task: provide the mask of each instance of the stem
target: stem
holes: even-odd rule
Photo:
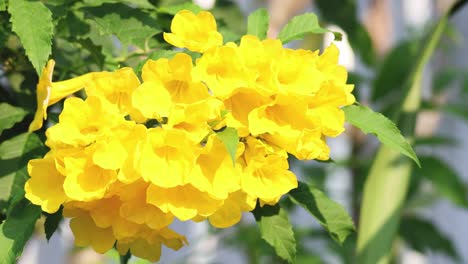
[[[364,187],[362,206],[357,245],[357,263],[388,263],[394,238],[398,228],[401,212],[405,201],[410,179],[412,165],[410,160],[401,158],[401,154],[390,149],[385,146],[381,146],[374,161]],[[404,136],[411,137],[414,133],[414,128],[417,110],[419,109],[421,98],[421,80],[424,67],[433,53],[447,24],[449,16],[453,14],[463,6],[468,0],[464,0],[456,2],[451,9],[441,17],[429,35],[425,45],[417,58],[416,63],[404,87],[405,97],[399,110],[392,119],[399,125]]]
[[[131,258],[131,254],[129,250],[125,255],[120,255],[120,264],[127,264],[130,258]]]

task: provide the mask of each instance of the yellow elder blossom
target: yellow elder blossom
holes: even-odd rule
[[[40,78],[37,88],[38,109],[30,126],[31,131],[39,129],[47,115],[47,107],[83,88],[87,99],[72,97],[65,99],[59,122],[46,130],[46,145],[51,149],[43,158],[31,160],[28,165],[29,180],[25,184],[25,197],[48,213],[54,213],[62,206],[64,216],[72,219],[70,223],[77,246],[90,246],[101,254],[114,247],[123,255],[127,253],[153,261],[160,259],[162,245],[177,250],[187,243],[185,237],[169,228],[174,219],[182,221],[208,221],[213,227],[226,228],[240,222],[243,213],[265,204],[275,205],[286,193],[298,186],[296,176],[289,170],[288,153],[300,159],[329,160],[330,149],[326,143],[326,137],[336,137],[344,131],[344,114],[341,107],[354,103],[353,86],[346,83],[347,71],[338,64],[338,48],[332,44],[323,53],[283,48],[280,40],[260,40],[255,36],[247,35],[242,37],[240,43],[223,43],[212,15],[207,12],[193,13],[183,9],[172,20],[171,33],[164,33],[165,40],[174,46],[204,53],[194,63],[188,54],[179,53],[170,59],[147,60],[142,69],[142,83],[131,68],[124,68],[111,72],[94,72],[63,81],[51,82],[54,60],[49,61]],[[240,141],[234,143],[235,151],[227,147],[220,133],[227,127],[236,130]]]
[[[182,10],[175,15],[171,24],[171,29],[172,33],[164,33],[164,39],[169,43],[180,48],[186,48],[192,51],[199,52],[204,52],[213,47],[222,45],[223,39],[222,35],[217,30],[216,22],[212,14],[206,11],[202,11],[196,15],[187,10]]]
[[[69,80],[58,82],[52,82],[53,70],[55,66],[55,61],[51,59],[43,70],[36,88],[37,105],[37,109],[33,120],[29,127],[29,131],[35,131],[41,128],[43,123],[43,120],[47,119],[47,110],[48,106],[54,104],[69,95],[83,88],[84,86],[84,81],[89,78],[89,74],[77,77]]]

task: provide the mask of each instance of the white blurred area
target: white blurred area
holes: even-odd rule
[[[454,1],[441,0],[358,0],[359,14],[373,36],[373,42],[379,44],[378,53],[385,52],[399,41],[406,38],[410,32],[426,28],[429,21],[434,21],[441,8]],[[222,247],[219,237],[210,234],[206,223],[185,223],[176,225],[176,229],[187,235],[190,245],[177,252],[164,249],[160,263],[218,263],[229,264],[246,263],[245,257],[233,251]],[[433,221],[441,231],[453,241],[458,253],[462,255],[461,263],[468,263],[468,211],[454,207],[450,202],[442,200],[421,214]],[[76,263],[69,258],[73,237],[66,222],[61,224],[61,232],[55,234],[49,243],[39,236],[29,242],[18,264],[51,264]],[[466,160],[468,145],[468,126],[453,118],[437,116],[435,120],[430,118],[422,125],[432,127],[431,133],[455,136],[460,144],[454,149],[438,150],[435,154],[453,166],[464,181],[468,181],[468,164]],[[294,15],[314,8],[311,0],[276,0],[262,1],[236,0],[246,15],[258,7],[267,6],[271,13],[271,25],[269,36],[275,36],[283,24]],[[332,198],[350,210],[351,175],[348,170],[331,166],[329,170],[330,176],[327,181],[327,190]],[[438,254],[430,252],[424,255],[404,247],[397,263],[407,264],[452,263],[450,259]],[[340,63],[349,69],[368,74],[365,68],[355,56],[348,42],[345,34],[343,34],[343,41],[334,43],[340,48]],[[466,43],[456,46],[449,52],[447,61],[459,67],[468,68],[468,48]],[[333,157],[345,158],[350,155],[349,141],[346,134],[330,141]],[[468,8],[464,8],[453,20],[455,28],[466,42],[468,35]],[[90,250],[82,252],[80,258],[85,264],[106,263],[103,258]],[[434,67],[443,67],[447,62],[432,60],[425,73],[424,83],[428,84]],[[195,3],[206,9],[211,9],[217,0],[194,0]],[[292,220],[295,224],[310,224],[310,218],[300,217]],[[327,47],[333,40],[333,34],[327,34],[323,44]],[[326,258],[328,263],[340,263],[336,258]],[[329,30],[345,32],[333,25],[329,25]],[[380,13],[382,8],[390,11],[386,17]],[[427,89],[424,93],[430,92],[430,85],[423,85]]]

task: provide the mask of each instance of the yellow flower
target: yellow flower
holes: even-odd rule
[[[139,169],[138,161],[140,160],[141,150],[146,142],[147,128],[143,125],[138,124],[133,127],[133,129],[128,129],[127,134],[121,136],[121,141],[127,151],[127,158],[122,165],[118,173],[118,180],[125,184],[129,184],[135,182],[141,178],[141,173]]]
[[[142,77],[144,82],[151,81],[162,82],[167,91],[170,95],[173,103],[177,103],[190,104],[207,98],[210,96],[207,88],[203,83],[192,81],[192,58],[188,55],[184,53],[178,53],[171,59],[162,58],[155,61],[153,60],[148,60],[143,67],[142,72]]]
[[[189,181],[194,187],[203,192],[207,192],[216,199],[225,199],[230,195],[228,194],[240,189],[240,175],[242,171],[240,164],[233,166],[231,158],[227,151],[225,146],[218,138],[215,134],[209,136],[206,144],[203,149],[189,177]],[[237,158],[243,153],[243,144],[239,143],[238,153]]]
[[[276,100],[272,103],[257,108],[250,112],[249,117],[249,129],[252,135],[266,139],[267,141],[280,147],[299,158],[313,159],[318,157],[321,151],[317,142],[321,142],[320,124],[318,119],[314,119],[313,116],[307,115],[308,106],[308,102],[304,96],[277,96]],[[306,148],[299,144],[305,137],[309,143]]]
[[[234,225],[239,222],[242,216],[242,212],[252,211],[255,207],[256,203],[256,199],[242,191],[238,191],[230,194],[228,198],[224,200],[223,205],[214,213],[208,217],[209,223],[218,228],[226,228]]]
[[[119,111],[117,107],[104,100],[94,97],[89,97],[85,100],[75,97],[65,99],[64,108],[59,117],[59,123],[49,128],[46,132],[47,139],[45,144],[51,148],[59,148],[64,146],[85,147],[95,142],[97,137],[107,134],[113,134],[116,127],[127,124],[132,123],[124,120],[123,116]]]
[[[154,230],[159,230],[171,224],[173,220],[173,214],[162,212],[159,208],[154,205],[147,203],[147,196],[146,191],[149,185],[150,184],[142,181],[138,181],[134,183],[124,186],[119,193],[122,204],[120,208],[120,215],[127,220],[137,224],[144,224]]]
[[[221,112],[224,107],[223,103],[219,100],[212,97],[208,98],[191,104],[177,104],[172,110],[169,116],[167,125],[163,125],[165,129],[174,128],[186,131],[191,140],[197,143],[202,141],[213,130],[210,124],[220,122],[222,121]]]
[[[161,253],[161,245],[163,244],[168,247],[172,249],[177,250],[181,248],[184,244],[188,244],[185,237],[175,232],[168,228],[157,231],[153,231],[147,232],[144,238],[136,238],[136,239],[127,241],[123,240],[124,241],[118,240],[116,247],[118,251],[121,255],[125,255],[129,250],[132,255],[149,260],[149,261],[154,262],[159,260]]]
[[[238,49],[244,65],[250,73],[256,73],[253,82],[248,86],[264,96],[269,96],[279,92],[277,82],[275,77],[276,73],[276,61],[284,56],[284,49],[280,40],[273,39],[259,40],[256,36],[246,35],[241,38],[240,44]],[[275,61],[271,59],[275,57]]]
[[[347,101],[347,95],[344,89],[341,87],[336,86],[330,83],[328,83],[323,85],[320,89],[310,100],[308,111],[307,115],[319,120],[322,132],[325,136],[336,137],[344,131],[344,126],[345,118],[343,110],[341,110],[341,106],[349,105],[349,101]]]
[[[64,217],[72,218],[70,224],[78,246],[89,246],[102,253],[115,246],[121,255],[128,253],[153,261],[159,260],[162,245],[177,250],[187,243],[186,238],[168,228],[176,217],[180,221],[209,221],[214,227],[225,228],[240,222],[243,212],[252,211],[258,203],[275,205],[282,196],[298,185],[296,177],[289,169],[288,152],[300,159],[328,159],[330,151],[325,138],[338,136],[344,129],[344,114],[341,107],[354,103],[353,86],[348,84],[346,69],[338,65],[338,49],[332,44],[323,53],[283,48],[280,40],[260,40],[254,36],[243,36],[239,44],[229,43],[222,45],[222,36],[217,30],[213,16],[207,12],[194,13],[184,10],[176,14],[171,26],[172,33],[164,33],[165,40],[175,46],[203,53],[194,65],[191,57],[183,53],[176,54],[172,59],[147,60],[142,70],[142,84],[131,68],[123,68],[113,72],[95,72],[60,82],[51,82],[54,61],[49,62],[42,74],[37,89],[38,108],[30,130],[40,129],[48,106],[83,88],[86,94],[86,99],[72,97],[65,100],[59,122],[46,131],[46,144],[51,150],[41,159],[30,160],[28,170],[31,177],[25,184],[25,197],[48,213],[53,213],[63,206]],[[239,140],[233,161],[225,144],[215,132],[227,126],[237,130]]]
[[[43,159],[38,159],[30,160],[28,164],[28,172],[31,177],[25,184],[25,197],[34,204],[41,206],[42,210],[49,213],[53,213],[57,211],[62,203],[63,203],[67,200],[63,188],[63,184],[65,177],[57,171],[54,158],[52,152],[48,152]]]
[[[147,140],[141,151],[139,163],[139,169],[144,180],[164,188],[169,188],[184,184],[188,180],[186,179],[193,167],[200,148],[196,142],[191,141],[188,133],[182,130],[174,129],[164,129],[159,127],[150,129],[147,134]]]
[[[91,216],[87,212],[82,211],[70,221],[70,226],[75,237],[75,245],[84,247],[91,246],[97,253],[104,253],[112,248],[117,241],[117,249],[121,255],[127,254],[128,249],[134,256],[145,258],[152,261],[160,260],[161,247],[163,244],[172,249],[177,250],[187,243],[186,238],[168,228],[164,228],[159,230],[152,230],[142,225],[134,225],[134,232],[128,233],[128,236],[119,236],[123,233],[118,231],[126,223],[119,223],[121,226],[114,225],[109,227],[100,227],[96,224]],[[116,223],[120,222],[117,219]]]
[[[46,66],[43,70],[38,83],[36,91],[37,103],[37,109],[35,113],[34,119],[29,127],[29,131],[35,131],[41,128],[44,120],[47,118],[47,110],[48,106],[52,105],[64,98],[83,88],[85,84],[86,79],[90,77],[90,74],[80,76],[69,80],[58,82],[52,82],[52,77],[53,71],[55,64],[55,60],[49,60]]]
[[[189,220],[199,215],[199,216],[206,217],[212,214],[222,205],[223,201],[214,199],[207,193],[201,191],[189,184],[181,185],[171,188],[162,188],[152,184],[147,188],[147,202],[156,206],[166,213],[170,212],[180,220],[183,221]]]
[[[73,200],[82,201],[88,201],[103,198],[110,185],[117,180],[117,172],[114,170],[106,170],[94,164],[87,154],[82,155],[84,156],[70,157],[63,157],[66,176],[63,187],[66,195]]]
[[[96,226],[92,219],[89,215],[86,215],[74,218],[70,222],[70,226],[74,235],[75,239],[75,245],[85,247],[90,246],[97,252],[102,254],[106,252],[112,248],[116,240],[111,227],[105,228],[100,228]]]
[[[163,117],[167,117],[173,105],[170,94],[165,88],[163,83],[159,80],[155,80],[153,81],[147,81],[142,84],[133,92],[132,97],[132,106],[140,112],[143,117],[150,119],[162,120]]]
[[[273,204],[277,203],[281,196],[285,194],[292,189],[297,188],[297,181],[296,177],[292,172],[288,170],[289,167],[287,159],[287,153],[283,150],[271,146],[253,137],[248,137],[244,154],[244,170],[241,176],[241,187],[244,192],[253,197],[258,198],[263,202],[269,204]]]
[[[229,43],[224,46],[212,49],[206,52],[198,59],[193,71],[193,77],[195,80],[204,82],[208,87],[215,97],[222,99],[228,98],[236,89],[240,88],[249,87],[255,80],[257,76],[256,72],[249,69],[244,65],[242,57],[237,46],[233,43]]]
[[[291,94],[297,94],[305,96],[314,94],[320,87],[321,83],[325,80],[325,76],[319,71],[315,65],[317,63],[318,57],[317,53],[305,50],[300,50],[284,49],[283,55],[273,61],[274,71],[274,78],[277,86],[282,93]]]
[[[55,64],[55,60],[49,60],[41,75],[36,89],[37,103],[37,108],[33,122],[30,124],[29,131],[34,131],[40,129],[44,120],[47,118],[47,110],[48,106],[52,105],[66,97],[86,87],[86,92],[88,96],[98,96],[104,98],[113,104],[117,105],[120,110],[126,113],[132,112],[130,101],[132,91],[140,84],[139,80],[131,68],[124,68],[120,69],[115,72],[94,72],[82,75],[68,80],[56,82],[52,82],[52,75]]]
[[[164,39],[169,43],[180,48],[186,48],[192,51],[199,52],[204,52],[213,47],[222,45],[223,39],[221,34],[217,30],[216,21],[210,12],[202,11],[196,15],[187,10],[181,10],[174,17],[171,24],[171,29],[172,33],[164,33]]]
[[[233,92],[228,99],[224,100],[225,107],[229,112],[226,117],[226,126],[236,128],[240,137],[245,137],[249,135],[249,114],[255,109],[271,103],[272,101],[271,97],[266,97],[260,94],[257,90],[250,88],[241,88]]]
[[[85,89],[87,96],[94,96],[104,98],[112,104],[116,105],[120,111],[126,114],[132,111],[131,106],[131,96],[133,92],[140,84],[139,80],[132,68],[125,67],[117,70],[114,72],[97,72],[90,75],[86,80],[85,85]]]

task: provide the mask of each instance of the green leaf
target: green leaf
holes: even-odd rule
[[[419,40],[413,40],[411,41],[407,41],[400,44],[391,50],[388,55],[384,58],[382,65],[378,69],[376,76],[372,84],[372,101],[381,101],[384,103],[388,103],[389,97],[387,96],[393,95],[393,100],[400,100],[403,84],[401,80],[407,78],[409,72],[414,65],[416,55],[421,44]]]
[[[261,40],[265,39],[267,37],[267,33],[269,25],[269,20],[268,11],[264,8],[260,8],[252,13],[248,16],[247,29],[247,34],[256,36]]]
[[[430,222],[426,220],[413,217],[408,217],[403,219],[399,229],[399,233],[402,238],[407,242],[409,246],[418,251],[422,253],[426,253],[429,251],[436,251],[447,254],[447,255],[452,257],[456,260],[459,260],[459,257],[452,242],[443,234]]]
[[[284,26],[278,35],[278,38],[285,44],[293,40],[297,40],[303,38],[305,34],[311,33],[322,34],[330,31],[321,27],[320,26],[316,15],[312,13],[305,13],[307,14],[300,15],[293,18],[289,23]]]
[[[23,109],[18,107],[12,106],[6,103],[0,103],[0,134],[1,134],[3,130],[8,129],[12,127],[17,123],[23,120],[23,119],[27,114],[27,112]]]
[[[398,151],[415,161],[419,167],[420,163],[414,151],[408,142],[401,134],[399,130],[393,122],[381,114],[373,111],[368,107],[360,105],[351,105],[343,108],[347,121],[356,127],[360,129],[365,133],[371,133],[377,136],[378,139],[385,145]]]
[[[241,38],[240,34],[237,33],[225,26],[218,28],[218,32],[223,36],[223,40],[225,43],[232,42],[238,42]]]
[[[464,207],[468,207],[468,202],[464,188],[464,185],[457,175],[454,170],[438,158],[429,156],[420,157],[422,168],[416,171],[419,174],[430,180],[439,193],[444,196],[455,204]]]
[[[135,7],[142,8],[150,9],[154,9],[155,7],[147,0],[85,0],[83,1],[86,6],[99,6],[103,4],[110,3],[125,3]]]
[[[46,239],[49,241],[52,236],[57,229],[59,225],[59,224],[63,218],[62,211],[63,213],[63,207],[59,207],[61,208],[56,212],[52,214],[45,213],[46,215],[46,219],[44,223],[44,227],[45,231]]]
[[[12,30],[16,33],[25,49],[27,55],[39,76],[46,63],[51,52],[52,39],[54,27],[52,20],[52,14],[48,8],[40,1],[16,0],[9,2],[8,11],[11,15]]]
[[[317,189],[309,186],[305,183],[299,182],[298,188],[291,190],[289,194],[292,200],[307,210],[312,216],[316,218],[319,222],[330,234],[335,241],[341,244],[345,241],[348,235],[352,233],[355,229],[352,219],[343,207],[339,204],[328,198],[324,193]]]
[[[30,133],[23,133],[0,144],[0,200],[9,200],[13,195],[20,197],[24,193],[23,186],[28,177],[26,166],[29,159],[35,158],[41,156],[44,152],[44,148],[42,142],[36,134]]]
[[[178,12],[185,9],[186,10],[188,10],[195,14],[196,14],[203,10],[201,7],[195,4],[190,2],[186,2],[186,3],[176,5],[166,6],[160,7],[158,10],[159,13],[163,13],[167,14],[174,15]]]
[[[390,263],[390,258],[392,254],[393,242],[399,226],[402,212],[405,204],[412,171],[411,161],[407,159],[401,160],[401,154],[393,149],[388,145],[381,145],[377,153],[365,182],[361,205],[360,222],[356,251],[357,263],[367,264],[382,263]],[[420,43],[424,44],[415,60],[414,66],[408,73],[407,77],[401,80],[406,84],[402,86],[404,92],[400,98],[401,105],[398,112],[394,113],[394,121],[400,123],[405,135],[414,136],[415,116],[420,106],[421,101],[422,77],[423,70],[434,52],[437,45],[442,37],[450,16],[454,14],[463,1],[459,1],[443,14]]]
[[[261,235],[264,240],[274,248],[277,255],[290,263],[294,263],[296,254],[296,243],[293,231],[286,212],[277,205],[273,206],[265,205],[263,207],[257,206],[253,212],[254,215],[260,230]]]
[[[90,24],[89,26],[89,21],[84,20],[84,18],[80,15],[75,14],[79,12],[68,12],[65,17],[59,20],[56,26],[56,30],[55,37],[62,37],[68,40],[80,39],[86,37],[89,33],[91,29]]]
[[[97,7],[85,7],[81,9],[88,15],[91,15],[98,28],[101,35],[114,35],[125,45],[135,45],[141,48],[145,48],[147,39],[162,31],[158,27],[156,18],[141,10],[133,8],[123,4],[104,4]]]
[[[105,61],[105,57],[103,53],[103,49],[102,46],[99,46],[92,42],[93,41],[89,38],[85,38],[87,39],[78,39],[77,42],[78,43],[85,49],[90,52],[90,56],[101,70],[103,69]]]
[[[226,148],[233,162],[233,164],[235,164],[236,158],[236,153],[239,141],[239,138],[237,130],[238,129],[227,127],[222,130],[216,133],[219,139],[222,141]]]
[[[6,4],[6,0],[0,0],[0,11],[5,11],[7,7]]]
[[[31,204],[26,200],[22,200],[22,202],[17,205],[7,217],[7,218],[0,226],[0,263],[9,264],[17,263],[17,259],[20,255],[26,243],[32,235],[36,221],[40,217],[41,211],[39,207]]]
[[[437,73],[434,78],[433,83],[433,90],[435,93],[439,93],[450,86],[453,83],[458,80],[461,75],[462,77],[462,73],[455,69],[444,69]]]
[[[415,138],[414,143],[414,147],[427,145],[428,146],[439,146],[444,145],[453,146],[457,144],[457,140],[453,138],[438,136],[433,136],[429,137],[419,137]]]

